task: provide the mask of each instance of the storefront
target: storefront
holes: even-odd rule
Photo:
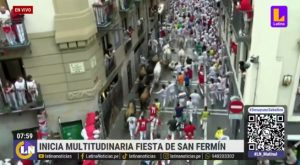
[[[123,106],[123,97],[119,97],[124,95],[123,94],[122,81],[118,74],[116,74],[113,79],[111,83],[103,90],[99,92],[98,101],[99,110],[104,112],[103,113],[104,123],[106,134],[109,135],[110,131],[111,128]]]

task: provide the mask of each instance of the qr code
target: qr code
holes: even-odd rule
[[[248,118],[247,130],[248,150],[251,151],[284,151],[285,141],[284,119],[284,115],[264,114],[256,114],[254,115],[249,115]]]

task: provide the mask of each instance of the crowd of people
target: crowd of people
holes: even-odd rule
[[[219,6],[216,1],[204,0],[182,0],[180,1],[170,1],[170,8],[165,20],[161,25],[166,27],[160,28],[159,42],[152,36],[149,41],[149,47],[154,52],[159,54],[162,49],[162,54],[158,56],[163,57],[164,49],[172,49],[172,52],[177,52],[177,54],[172,54],[172,60],[169,65],[172,70],[172,78],[168,84],[162,84],[160,90],[152,93],[157,96],[149,106],[149,117],[144,112],[138,119],[133,115],[126,120],[128,121],[131,139],[135,139],[137,134],[141,140],[146,139],[148,124],[150,125],[150,139],[161,139],[161,133],[159,128],[164,125],[168,127],[168,131],[166,139],[194,139],[197,128],[193,119],[194,114],[200,112],[199,120],[201,125],[202,130],[206,129],[207,121],[210,115],[208,104],[204,103],[204,108],[200,110],[201,104],[206,96],[205,91],[208,95],[208,100],[212,108],[216,102],[221,103],[225,109],[230,93],[224,62],[226,57],[223,51],[223,45],[219,37]],[[171,106],[175,106],[173,118],[166,122],[162,122],[160,118],[160,112]],[[214,139],[223,140],[227,140],[230,138],[224,134],[227,128],[218,127],[215,133]],[[198,84],[196,90],[192,85]]]
[[[6,81],[6,82],[2,88],[3,90],[4,95],[4,99],[5,101],[12,110],[17,110],[21,108],[25,105],[30,102],[36,102],[37,100],[38,94],[39,96],[38,87],[36,81],[34,80],[33,79],[31,75],[29,75],[26,77],[26,81],[22,76],[19,76],[17,80],[14,82]]]

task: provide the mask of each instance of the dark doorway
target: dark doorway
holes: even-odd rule
[[[2,82],[3,81],[8,80],[12,82],[14,82],[18,77],[19,76],[25,77],[25,71],[23,67],[23,64],[21,59],[11,59],[13,60],[9,60],[1,61],[2,73],[5,75],[1,75]]]
[[[23,67],[23,64],[21,59],[11,59],[13,60],[9,60],[1,61],[0,65],[0,76],[3,84],[7,80],[13,82],[15,82],[19,75],[20,76],[25,77],[25,71]]]

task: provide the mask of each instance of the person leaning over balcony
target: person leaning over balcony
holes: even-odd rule
[[[18,104],[16,98],[15,92],[15,88],[13,84],[11,82],[7,81],[4,88],[5,97],[7,102],[11,108],[18,109]]]
[[[16,82],[15,81],[15,86],[16,90],[19,103],[19,106],[24,106],[22,105],[27,104],[26,98],[25,96],[25,92],[26,88],[25,81],[23,77],[19,76]]]
[[[30,94],[31,98],[32,101],[35,102],[38,95],[37,85],[35,81],[36,80],[33,80],[31,75],[28,75],[26,79],[27,79],[26,82],[28,93]]]

